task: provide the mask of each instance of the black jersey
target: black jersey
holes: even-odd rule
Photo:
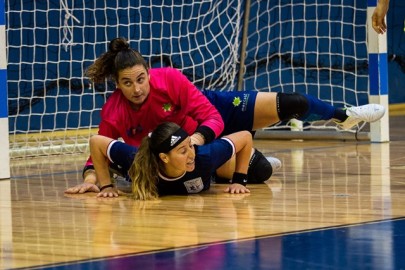
[[[199,193],[200,192],[209,189],[212,180],[216,170],[218,168],[231,158],[235,152],[233,143],[229,139],[221,138],[222,139],[217,139],[208,144],[200,146],[195,146],[196,155],[195,160],[195,169],[191,172],[186,172],[183,176],[173,179],[169,179],[159,174],[158,189],[159,196],[167,195]],[[107,154],[111,162],[113,162],[115,166],[121,167],[122,171],[128,171],[131,165],[137,151],[137,148],[121,142],[119,141],[113,141],[109,146]]]

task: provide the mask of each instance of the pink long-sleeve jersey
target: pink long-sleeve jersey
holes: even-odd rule
[[[128,101],[119,89],[116,89],[104,105],[101,112],[101,122],[99,126],[99,134],[115,139],[121,137],[127,143],[134,146],[139,146],[143,137],[146,136],[161,123],[166,121],[175,122],[191,135],[193,134],[198,126],[203,126],[207,127],[213,131],[216,138],[220,135],[224,128],[224,124],[221,116],[214,106],[208,100],[182,73],[175,69],[171,68],[158,68],[149,70],[150,78],[150,92],[148,97],[138,110],[133,109]],[[89,159],[86,165],[90,165],[91,160]]]

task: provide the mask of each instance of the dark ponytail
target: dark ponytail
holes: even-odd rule
[[[109,50],[98,58],[96,60],[86,71],[86,76],[94,83],[102,83],[106,80],[117,80],[119,72],[124,69],[132,67],[136,65],[142,65],[148,71],[148,66],[145,60],[139,52],[131,48],[130,48],[129,44],[126,39],[121,37],[122,38],[116,38],[112,40],[109,45]]]
[[[158,173],[164,169],[163,164],[158,156],[154,152],[156,145],[159,145],[166,140],[173,134],[180,129],[180,126],[171,122],[164,122],[158,126],[150,135],[143,138],[137,153],[136,153],[134,161],[129,170],[128,173],[132,181],[132,194],[134,199],[139,200],[148,200],[158,198],[158,190],[157,186],[158,180]]]

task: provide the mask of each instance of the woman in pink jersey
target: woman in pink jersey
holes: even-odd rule
[[[87,74],[91,81],[96,83],[103,82],[107,79],[115,80],[117,88],[103,107],[101,114],[101,122],[99,128],[99,134],[115,139],[122,137],[126,143],[135,146],[139,146],[141,140],[160,123],[170,121],[179,125],[190,134],[193,144],[201,145],[211,141],[221,135],[225,135],[244,130],[252,131],[272,125],[276,123],[294,118],[302,120],[324,120],[335,119],[343,129],[348,129],[362,121],[372,122],[381,118],[385,111],[384,107],[374,104],[348,108],[347,110],[336,108],[312,96],[298,93],[283,93],[248,91],[215,91],[199,90],[182,74],[178,70],[171,68],[150,69],[142,56],[135,50],[131,48],[124,38],[118,38],[111,41],[109,51],[98,58],[92,66],[87,70]],[[258,151],[253,151],[248,174],[250,179],[262,182],[270,177],[272,172],[271,163]],[[96,183],[96,178],[90,158],[84,169],[83,174],[85,183],[69,190],[73,193],[80,193],[90,190],[85,182]],[[279,160],[273,159],[273,164],[279,165]]]

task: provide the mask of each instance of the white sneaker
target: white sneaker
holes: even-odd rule
[[[269,162],[272,167],[273,173],[278,170],[282,167],[282,162],[278,159],[274,157],[266,157],[266,158]]]
[[[363,121],[366,122],[374,122],[380,119],[384,116],[385,112],[385,108],[381,105],[377,104],[369,104],[361,106],[350,107],[346,109],[346,113],[348,117],[344,122],[338,123],[337,124],[344,130],[348,130],[352,128],[354,126]]]

